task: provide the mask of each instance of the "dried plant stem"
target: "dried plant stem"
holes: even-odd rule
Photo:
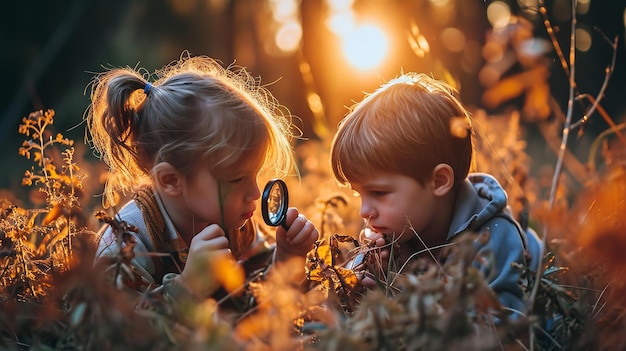
[[[589,178],[589,172],[583,163],[580,162],[570,151],[566,149],[563,154],[563,163],[570,173],[578,182],[583,183]],[[537,124],[538,129],[542,135],[548,146],[555,154],[559,154],[561,143],[555,130],[555,128],[559,128],[554,124],[556,123],[542,122]],[[560,109],[557,102],[552,98],[550,98],[550,103],[552,111],[558,117],[556,119],[565,120],[565,117]]]
[[[610,117],[606,111],[602,106],[598,104],[596,99],[592,96],[588,94],[584,94],[578,97],[581,98],[585,98],[592,102],[593,106],[596,106],[598,111],[605,121],[609,126],[608,132],[615,133],[618,138],[622,144],[626,147],[626,137],[621,133],[621,129],[619,127]],[[588,120],[588,114],[580,120],[572,125],[572,129],[577,127]],[[608,83],[605,79],[605,83],[603,87]]]
[[[592,312],[595,312],[593,318],[595,318],[602,308],[600,308],[597,312],[595,311],[600,301],[604,295],[604,294],[611,284],[611,282],[609,282],[604,288],[598,298],[594,304],[592,308]]]
[[[573,102],[571,93],[577,90],[577,85],[574,76],[574,72],[570,71],[569,66],[574,70],[575,36],[575,25],[576,21],[575,12],[576,1],[572,0],[572,29],[570,45],[570,65],[567,62],[555,36],[548,17],[546,8],[543,0],[539,0],[540,11],[544,19],[544,24],[552,42],[562,67],[564,71],[568,76],[570,88],[570,98],[568,101],[568,114],[571,113],[571,106]],[[570,125],[568,131],[578,127],[589,119],[597,109],[610,127],[615,130],[615,124],[600,104],[606,90],[610,77],[614,71],[616,59],[618,40],[617,36],[611,41],[602,33],[600,33],[609,44],[613,50],[612,60],[610,65],[605,69],[605,78],[596,99],[587,94],[580,94],[577,99],[587,98],[592,104],[582,119]],[[619,132],[618,136],[624,145],[626,145],[626,138]]]
[[[566,149],[567,149],[567,142],[569,135],[573,111],[574,95],[575,84],[570,83],[569,89],[566,118],[563,128],[563,134],[556,165],[552,183],[549,201],[549,208],[552,209],[555,199],[560,177],[559,178],[563,165],[563,161]],[[575,36],[576,16],[575,9],[577,0],[572,0],[572,19],[571,24],[570,47],[569,59],[570,65],[569,76],[570,74],[570,82],[574,82],[575,72]]]
[[[561,62],[563,68],[569,76],[569,93],[566,114],[562,132],[562,136],[552,182],[549,200],[549,210],[553,208],[563,166],[567,155],[571,159],[571,155],[567,153],[567,143],[570,131],[586,121],[598,109],[605,120],[610,126],[612,130],[616,132],[621,141],[626,145],[626,140],[621,134],[615,124],[602,108],[600,102],[603,98],[608,85],[609,80],[614,70],[617,50],[617,36],[612,42],[605,38],[610,44],[613,50],[613,54],[611,63],[606,69],[603,83],[596,99],[588,94],[581,95],[577,98],[585,97],[591,101],[592,105],[587,111],[584,117],[576,123],[572,124],[573,106],[575,99],[574,94],[576,89],[575,76],[575,30],[577,21],[576,16],[576,0],[572,0],[571,13],[572,18],[571,22],[571,26],[569,58],[569,69],[564,59],[563,54],[555,38],[549,22],[547,18],[545,6],[543,0],[540,0],[541,13],[544,17],[547,30],[551,38]],[[532,308],[538,289],[538,283],[536,283],[533,288],[529,301]],[[546,222],[543,235],[543,250],[545,250],[547,239],[549,232],[549,226]],[[536,273],[536,282],[539,282],[542,274],[542,269],[538,269]],[[587,178],[580,179],[580,174],[585,174],[589,172],[586,171],[582,173],[574,172],[572,173],[578,175],[580,181]]]
[[[614,70],[616,58],[618,38],[616,36],[611,44],[610,40],[609,42],[613,50],[613,54],[611,63],[605,70],[605,77],[599,93],[597,99],[593,97],[588,94],[583,94],[578,98],[584,97],[588,98],[592,103],[592,105],[587,112],[583,118],[579,121],[571,125],[571,129],[578,127],[582,123],[588,120],[590,116],[594,113],[596,109],[600,109],[601,107],[600,102],[603,98],[608,85],[608,82]],[[601,115],[605,120],[613,130],[615,128],[615,124],[611,118],[606,113],[606,111],[602,110],[605,113],[601,113]],[[618,132],[618,136],[622,142],[626,145],[626,139]]]
[[[612,61],[609,67],[606,68],[604,81],[598,96],[597,100],[590,98],[592,105],[582,119],[576,122],[571,124],[570,129],[574,129],[588,120],[595,111],[596,107],[600,111],[602,116],[613,129],[615,124],[602,108],[599,104],[600,100],[604,97],[604,93],[608,85],[608,81],[614,70],[615,65],[618,41],[618,36],[614,37],[613,41],[609,40],[603,33],[600,33],[613,49]],[[562,67],[565,73],[568,77],[571,90],[576,91],[577,87],[573,72],[570,72],[567,62],[555,36],[554,31],[551,26],[544,0],[539,0],[540,12],[543,17],[547,32],[552,42]],[[570,66],[574,69],[572,57],[575,51],[572,46],[570,49]],[[576,19],[575,14],[575,10],[576,2],[573,0],[573,7],[572,14],[574,28]],[[620,133],[620,139],[626,146],[626,140]],[[591,97],[587,94],[582,94],[577,98],[587,97]],[[574,38],[574,31],[571,37]]]
[[[566,150],[573,110],[575,82],[575,40],[576,18],[576,0],[572,0],[571,13],[572,18],[570,29],[569,74],[569,88],[568,107],[563,129],[563,134],[553,178],[549,201],[549,210],[553,207],[559,182],[560,175],[563,164],[564,155]],[[537,270],[534,285],[529,300],[529,307],[531,311],[536,297],[543,273],[543,264],[540,264]],[[541,248],[539,257],[543,257],[546,246],[549,230],[549,226],[546,222],[542,238],[543,244]],[[531,326],[530,333],[530,346],[533,351],[534,345],[535,334]],[[545,5],[543,0],[539,1],[542,13],[545,13]],[[559,47],[557,42],[555,48]],[[549,23],[546,24],[550,28]]]
[[[431,252],[431,250],[440,249],[442,248],[452,246],[457,244],[455,243],[448,243],[444,244],[420,250],[414,253],[406,260],[402,266],[398,271],[398,276],[404,269],[409,262],[415,257],[420,255],[425,252]],[[445,272],[443,268],[435,259],[435,262],[438,266],[441,272],[445,273]],[[395,277],[393,282],[392,280],[392,285],[395,281]],[[432,258],[432,253],[431,256]]]
[[[539,0],[539,10],[544,20],[544,24],[546,28],[547,33],[551,40],[554,48],[556,52],[562,67],[569,79],[569,83],[570,87],[576,87],[576,83],[573,75],[569,70],[568,64],[566,60],[565,61],[565,56],[561,48],[555,35],[548,16],[547,11],[544,0]],[[577,0],[572,0],[573,6],[572,12],[574,13],[573,20],[575,19],[575,1]],[[572,32],[572,36],[574,36],[574,32]]]

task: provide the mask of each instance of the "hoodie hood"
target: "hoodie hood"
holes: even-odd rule
[[[447,237],[447,241],[451,240],[459,234],[465,231],[476,231],[497,213],[507,209],[507,195],[503,188],[493,176],[483,173],[471,173],[461,186],[455,202],[454,214]]]

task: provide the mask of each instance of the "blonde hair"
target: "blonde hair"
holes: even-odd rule
[[[463,181],[471,168],[473,151],[470,115],[460,102],[454,95],[454,90],[447,84],[422,74],[406,73],[388,82],[356,104],[341,122],[331,145],[331,166],[333,175],[339,184],[344,185],[363,179],[373,172],[382,172],[396,173],[411,177],[422,184],[431,178],[432,171],[437,164],[444,163],[453,167],[456,185]],[[460,124],[462,132],[457,131]]]
[[[184,52],[181,58],[155,73],[158,78],[152,84],[140,70],[128,67],[112,69],[95,76],[92,82],[91,104],[87,112],[87,124],[93,146],[97,153],[109,166],[109,174],[105,188],[105,203],[114,204],[116,192],[125,193],[137,186],[150,181],[150,177],[153,167],[161,162],[168,162],[188,177],[192,176],[200,165],[206,165],[213,176],[219,179],[220,174],[226,170],[257,155],[265,155],[262,171],[267,171],[276,176],[284,176],[295,168],[291,143],[292,136],[290,116],[271,94],[242,67],[223,68],[216,60],[203,56],[191,57]]]

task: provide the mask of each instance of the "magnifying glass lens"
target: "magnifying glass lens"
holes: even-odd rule
[[[281,179],[274,179],[267,183],[263,192],[261,204],[263,217],[267,225],[274,226],[281,225],[287,229],[289,228],[285,224],[288,205],[288,193],[286,185]]]
[[[267,201],[270,220],[273,224],[278,224],[280,219],[281,212],[280,212],[283,207],[283,195],[280,187],[277,183],[273,183],[275,184],[271,187],[269,197]]]

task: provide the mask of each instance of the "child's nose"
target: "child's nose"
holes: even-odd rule
[[[375,217],[376,212],[374,208],[365,202],[362,202],[360,210],[360,216],[363,218],[370,218]]]
[[[259,188],[257,183],[255,182],[250,188],[248,192],[248,197],[253,200],[258,200],[261,196],[261,192]]]

